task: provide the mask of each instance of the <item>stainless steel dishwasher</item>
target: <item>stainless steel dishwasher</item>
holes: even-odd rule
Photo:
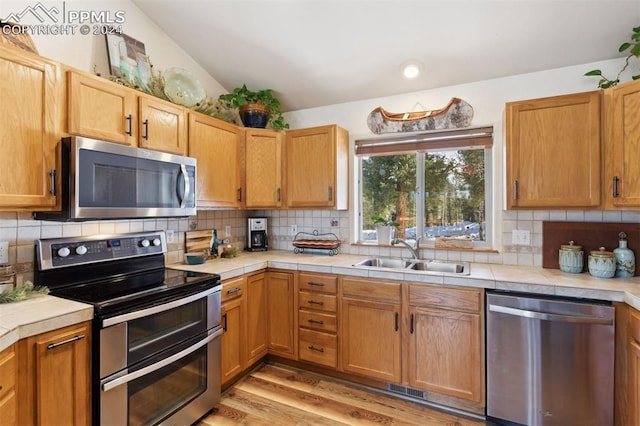
[[[604,426],[613,424],[614,361],[614,307],[605,302],[585,301],[573,299],[548,298],[505,292],[487,293],[487,417],[494,422],[509,425],[516,424],[553,426],[557,425]]]

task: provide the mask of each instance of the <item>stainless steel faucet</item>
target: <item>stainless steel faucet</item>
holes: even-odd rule
[[[415,248],[410,244],[404,240],[400,239],[394,239],[391,241],[391,245],[401,244],[408,248],[412,255],[414,260],[418,260],[419,258],[419,239],[421,238],[416,238]]]

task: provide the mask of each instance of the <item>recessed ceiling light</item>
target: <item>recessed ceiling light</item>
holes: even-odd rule
[[[419,62],[411,60],[413,61],[408,61],[403,64],[401,68],[403,76],[408,79],[412,79],[416,77],[420,74],[422,66]]]

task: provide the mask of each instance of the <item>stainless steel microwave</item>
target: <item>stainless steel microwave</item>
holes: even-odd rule
[[[58,194],[61,198],[62,208],[60,212],[35,212],[34,217],[39,220],[68,221],[81,221],[103,219],[124,219],[154,217],[182,217],[196,215],[196,159],[167,153],[75,136],[63,138],[61,142],[61,187]]]

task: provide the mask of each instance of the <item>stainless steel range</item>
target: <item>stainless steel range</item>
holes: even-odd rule
[[[92,424],[97,425],[188,425],[205,415],[220,400],[220,337],[222,333],[220,309],[221,282],[218,275],[178,271],[165,268],[166,241],[164,231],[89,237],[36,240],[36,284],[48,286],[53,295],[94,305],[92,353]]]

